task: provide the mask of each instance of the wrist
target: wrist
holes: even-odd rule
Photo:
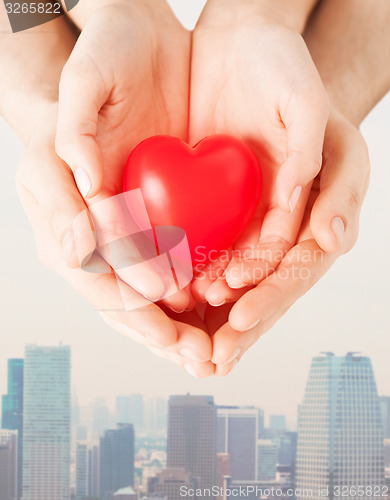
[[[263,21],[282,25],[302,34],[309,16],[313,8],[317,4],[318,0],[220,0],[208,0],[199,24],[207,24],[220,25],[236,24],[247,21],[250,21],[256,18]]]

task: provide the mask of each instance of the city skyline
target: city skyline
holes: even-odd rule
[[[379,397],[371,359],[359,353],[349,352],[342,356],[336,356],[331,352],[318,353],[312,360],[299,413],[298,432],[289,432],[284,414],[269,414],[264,425],[264,408],[218,404],[211,395],[171,394],[169,399],[157,398],[151,401],[139,393],[117,396],[115,414],[111,413],[101,399],[90,405],[88,414],[78,407],[74,396],[71,416],[70,368],[71,350],[69,346],[48,346],[26,345],[24,359],[10,360],[8,393],[5,397],[4,424],[16,427],[20,424],[20,415],[9,410],[23,408],[23,500],[69,500],[71,491],[76,492],[76,500],[81,500],[92,492],[102,500],[108,500],[120,490],[126,491],[136,499],[137,491],[153,495],[168,493],[168,500],[178,500],[178,486],[206,489],[225,485],[224,474],[229,476],[226,484],[235,487],[249,485],[266,486],[274,483],[283,489],[295,486],[303,490],[313,490],[358,482],[370,486],[385,486],[385,476],[390,482],[390,460],[385,458],[385,446],[389,445],[390,396]],[[17,430],[0,430],[0,462],[3,468],[2,492],[4,500],[15,500],[11,490],[16,490],[18,437]],[[23,400],[17,397],[23,385]]]

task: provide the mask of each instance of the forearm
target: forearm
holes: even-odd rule
[[[212,21],[213,23],[218,25],[230,23],[235,23],[252,19],[256,16],[280,23],[300,33],[304,31],[309,16],[319,0],[208,0],[204,12],[201,17],[201,20],[207,17],[208,22]]]
[[[23,141],[27,142],[33,132],[39,128],[40,119],[45,106],[56,101],[58,97],[58,86],[62,69],[75,43],[75,36],[65,17],[61,17],[41,26],[18,33],[11,33],[7,17],[5,11],[1,10],[0,19],[0,29],[2,33],[0,37],[0,113],[10,124]]]
[[[130,9],[138,8],[144,10],[147,16],[151,18],[155,17],[159,19],[163,22],[166,16],[171,16],[172,12],[166,0],[80,0],[77,5],[68,12],[67,15],[79,29],[83,29],[92,15],[98,10],[103,8],[119,6],[120,8],[126,7]],[[64,0],[62,0],[63,7],[65,3]]]
[[[366,115],[375,105],[390,89],[390,31],[388,26],[390,17],[390,0],[324,0],[311,19],[304,35],[311,54],[326,87],[332,104],[337,109],[353,123],[358,126]]]

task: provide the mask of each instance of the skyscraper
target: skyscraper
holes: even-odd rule
[[[0,430],[0,500],[17,500],[17,466],[18,434],[16,430]]]
[[[269,428],[273,430],[277,430],[281,431],[286,429],[286,419],[285,415],[270,415],[269,426]]]
[[[215,485],[216,475],[216,409],[212,396],[192,396],[188,394],[184,396],[171,396],[169,400],[168,431],[168,441],[167,458],[168,468],[182,468],[193,477],[198,479],[200,488],[210,488]]]
[[[384,437],[386,439],[390,439],[390,396],[381,396],[380,398],[380,402],[382,421]]]
[[[77,443],[76,450],[76,500],[81,500],[88,496],[89,496],[88,483],[88,447],[86,443]]]
[[[370,487],[384,485],[384,451],[382,423],[375,379],[370,359],[350,352],[345,357],[337,357],[330,353],[313,358],[300,413],[298,432],[296,476],[296,487],[300,489],[311,489],[318,492],[318,488],[330,488],[330,495],[339,487],[365,486],[363,493]],[[311,499],[322,498],[314,493]],[[359,498],[370,498],[368,494]]]
[[[278,455],[277,445],[270,440],[258,440],[257,447],[258,456],[258,460],[257,481],[264,481],[275,480],[277,468],[277,453]]]
[[[242,408],[235,406],[219,406],[217,412],[217,452],[222,453],[229,454],[230,458],[230,475],[232,479],[236,481],[255,481],[257,473],[257,447],[258,425],[258,410],[253,408]]]
[[[5,429],[18,431],[18,451],[17,480],[18,484],[17,489],[17,498],[20,498],[22,490],[22,458],[23,452],[22,448],[23,438],[23,398],[24,360],[22,359],[8,359],[8,393],[2,397],[2,428]]]
[[[144,405],[144,423],[148,430],[157,432],[162,431],[166,431],[167,427],[168,408],[168,404],[167,400],[159,397],[155,397],[147,400]]]
[[[100,438],[100,494],[101,500],[105,500],[108,495],[115,492],[119,489],[134,485],[134,468],[135,446],[135,438],[134,429],[132,424],[118,424],[117,429],[106,430],[103,437]]]
[[[144,423],[144,403],[142,394],[134,394],[127,396],[118,396],[116,399],[116,403],[117,421],[123,423],[132,423],[136,427],[143,427]]]
[[[23,500],[69,500],[70,448],[70,414],[71,410],[70,393],[70,348],[66,346],[50,347],[41,347],[34,345],[28,345],[25,350],[24,391],[23,453]]]

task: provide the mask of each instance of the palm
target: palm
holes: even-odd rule
[[[84,38],[77,47],[81,52],[93,54],[91,63],[97,68],[103,68],[104,73],[99,72],[102,88],[112,79],[114,83],[107,93],[107,100],[100,110],[98,118],[96,140],[102,152],[104,167],[104,175],[103,190],[110,194],[121,192],[123,169],[130,151],[143,139],[158,134],[174,135],[186,139],[187,127],[188,77],[185,69],[189,64],[189,34],[178,26],[164,31],[164,26],[157,27],[150,25],[150,21],[135,10],[129,15],[124,16],[118,21],[118,15],[115,19],[116,39],[123,40],[123,44],[116,43],[114,48],[115,58],[109,59],[106,34],[101,31],[101,25],[107,23],[107,19],[96,19],[86,27],[83,33]],[[93,44],[93,50],[89,50],[83,44]],[[157,31],[152,37],[149,31],[153,29]],[[129,33],[133,34],[129,44]]]
[[[279,68],[278,63],[259,55],[259,48],[269,35],[266,27],[262,26],[258,29],[246,25],[235,29],[233,34],[230,29],[210,27],[196,29],[194,35],[192,65],[190,121],[190,139],[193,144],[206,135],[221,133],[227,133],[241,138],[249,144],[258,156],[262,169],[265,187],[261,201],[254,219],[235,245],[235,249],[246,249],[246,256],[250,261],[247,265],[257,270],[257,277],[253,276],[252,282],[257,283],[276,267],[284,255],[294,243],[301,219],[304,203],[300,205],[293,215],[286,213],[278,207],[276,181],[282,165],[287,159],[288,144],[287,129],[281,117],[281,111],[289,97],[283,90],[292,86],[285,80],[291,78],[289,68]],[[233,299],[234,294],[220,281],[214,285],[215,299],[214,303],[219,303],[220,299]],[[299,50],[300,40],[290,31],[279,28],[285,45],[293,50]],[[230,269],[236,261],[230,263]]]

